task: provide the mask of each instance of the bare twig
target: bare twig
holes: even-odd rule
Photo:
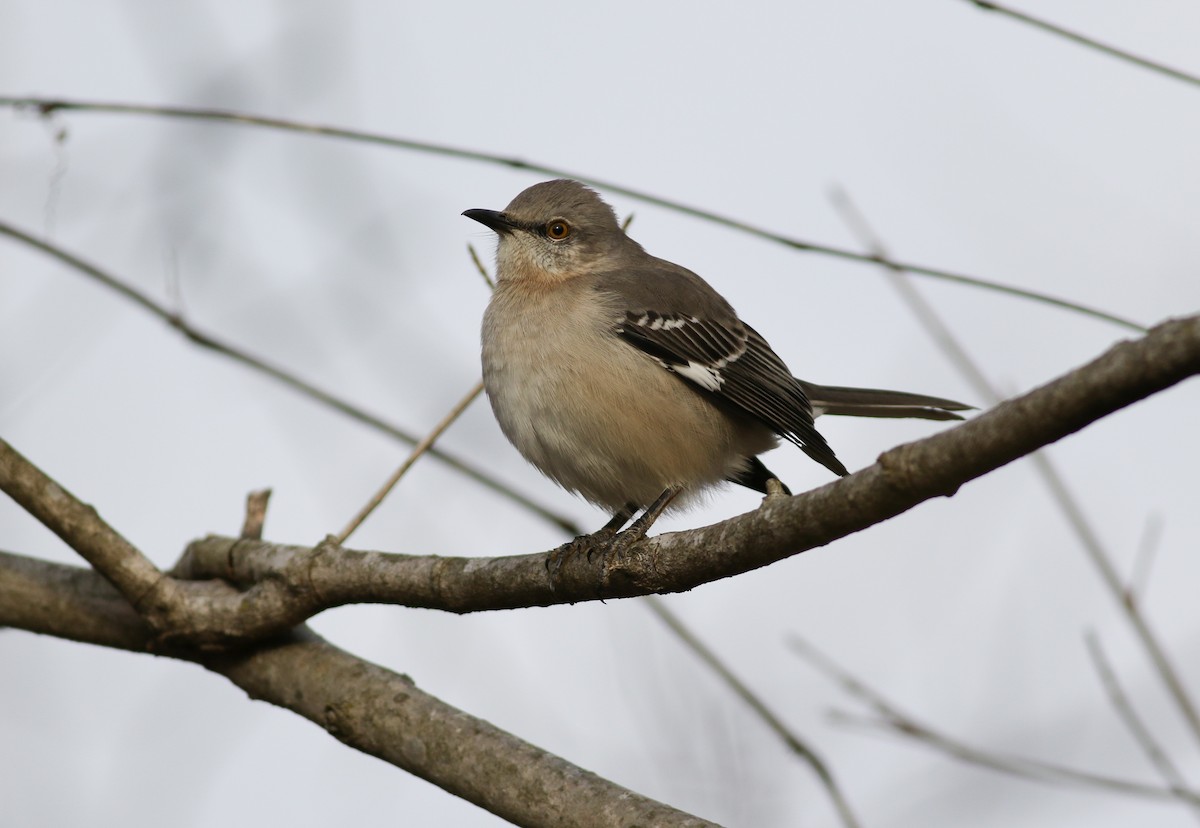
[[[473,244],[468,243],[467,248],[471,259],[489,289],[495,289],[495,281],[488,272],[477,252]]]
[[[1118,715],[1158,773],[1172,790],[1191,805],[1195,817],[1200,818],[1200,805],[1190,793],[1186,781],[1138,715],[1131,702],[1121,686],[1114,669],[1108,659],[1098,637],[1092,630],[1085,635],[1085,641],[1090,656],[1108,697]]]
[[[1200,714],[1164,647],[1122,584],[1113,559],[1055,466],[1045,452],[1036,452],[1030,458],[1074,532],[1110,594],[1122,609],[1189,727],[1195,739],[1200,743]],[[995,389],[939,315],[902,273],[892,269],[890,281],[913,313],[922,323],[953,364],[978,393],[993,404],[1000,400],[1000,393]],[[884,257],[885,251],[882,243],[846,193],[839,189],[832,194],[835,205],[853,231],[859,236],[865,248]]]
[[[957,760],[1026,780],[1054,785],[1072,785],[1120,795],[1137,797],[1160,802],[1179,801],[1189,806],[1200,803],[1200,791],[1176,791],[1123,778],[1094,773],[1056,764],[979,748],[929,728],[909,718],[899,722],[890,719],[861,716],[834,709],[830,713],[831,720],[839,724],[876,729],[897,737],[918,742]]]
[[[337,538],[337,543],[342,545],[380,503],[420,457],[429,452],[436,441],[458,418],[483,390],[483,384],[480,382],[475,385],[415,447],[407,458],[372,498],[350,521]]]
[[[267,506],[272,493],[270,489],[263,489],[250,492],[247,496],[246,503],[246,512],[240,538],[250,540],[261,540],[263,535]]]
[[[1193,806],[1200,803],[1200,793],[1186,789],[1171,790],[1119,778],[1096,774],[1050,763],[980,749],[933,730],[902,711],[877,691],[871,688],[810,643],[796,636],[790,636],[787,644],[797,655],[841,686],[846,693],[870,707],[879,718],[861,718],[847,713],[836,713],[836,719],[844,722],[882,728],[889,732],[919,741],[959,760],[1030,780],[1056,784],[1073,784],[1111,792],[1160,800],[1182,801]]]
[[[419,442],[418,438],[390,423],[238,347],[219,340],[197,329],[176,313],[100,268],[70,253],[58,246],[37,238],[7,223],[0,221],[0,234],[9,236],[42,252],[108,287],[169,324],[192,342],[273,378],[301,394],[397,440],[413,446]],[[572,535],[579,534],[579,528],[572,520],[558,514],[517,492],[483,471],[435,447],[429,454],[469,478],[521,506]]]
[[[915,274],[992,291],[1049,305],[1111,323],[1132,331],[1145,332],[1145,326],[1114,314],[1047,294],[944,269],[868,256],[849,249],[808,241],[778,233],[743,221],[615,183],[541,164],[485,152],[349,129],[215,109],[26,97],[0,96],[0,106],[33,109],[42,114],[64,111],[95,112],[177,118],[249,125],[258,127],[310,134],[505,166],[553,176],[577,179],[618,194],[735,230],[794,249],[856,262],[882,264]]]
[[[1124,61],[1192,85],[1200,86],[1200,77],[1182,71],[1100,42],[1094,39],[999,3],[988,0],[966,0],[981,9],[996,12],[1031,26]]]
[[[989,406],[999,403],[1002,398],[940,316],[911,282],[897,269],[884,265],[889,283],[899,294],[909,309],[976,393],[986,401]],[[829,194],[830,200],[843,221],[867,251],[881,262],[889,260],[886,248],[846,190],[839,186],[831,189]]]
[[[1151,513],[1146,520],[1141,538],[1136,552],[1133,568],[1125,592],[1125,602],[1140,604],[1145,594],[1153,562],[1162,537],[1163,523],[1161,516]]]
[[[790,730],[784,722],[709,648],[705,645],[659,597],[651,595],[644,599],[645,605],[698,657],[729,686],[732,691],[781,739],[788,749],[811,767],[828,793],[844,825],[856,828],[860,824],[827,764],[807,743]]]
[[[1070,492],[1058,471],[1042,453],[1036,453],[1031,458],[1074,530],[1100,575],[1107,590],[1121,608],[1196,741],[1200,744],[1200,713],[1165,647],[1136,603],[1126,600],[1126,594],[1111,556]]]

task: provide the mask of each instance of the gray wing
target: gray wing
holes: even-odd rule
[[[656,259],[656,266],[607,276],[599,283],[614,294],[624,308],[624,317],[617,322],[616,332],[623,340],[650,356],[702,393],[712,394],[755,418],[838,475],[847,475],[847,470],[814,427],[812,407],[803,387],[760,334],[740,320],[726,301],[694,273]]]

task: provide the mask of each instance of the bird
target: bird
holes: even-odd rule
[[[776,478],[758,456],[787,440],[839,477],[850,473],[814,426],[820,414],[955,420],[972,407],[949,399],[902,392],[820,385],[795,378],[785,362],[710,284],[689,269],[649,254],[623,230],[614,211],[596,191],[576,180],[558,179],[535,184],[518,194],[502,211],[472,208],[461,213],[498,234],[495,288],[482,320],[481,348],[484,388],[502,432],[525,459],[562,487],[607,510],[612,519],[587,539],[612,539],[640,512],[623,536],[639,540],[664,511],[686,505],[710,487],[729,481],[768,495]]]

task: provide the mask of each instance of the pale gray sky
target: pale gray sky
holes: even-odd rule
[[[514,156],[629,185],[817,242],[857,245],[828,200],[831,186],[846,187],[898,257],[1064,296],[1150,324],[1200,307],[1200,90],[1109,59],[960,2],[506,4],[7,2],[0,3],[0,93],[227,108],[369,130]],[[918,717],[979,746],[1153,783],[1155,776],[1107,704],[1081,642],[1085,629],[1098,630],[1138,706],[1194,784],[1200,779],[1198,752],[1033,469],[1025,460],[885,525],[765,569],[669,598],[672,607],[829,760],[866,826],[1192,825],[1184,808],[1001,778],[896,740],[831,725],[825,711],[851,702],[784,647],[787,633],[808,637]],[[478,377],[478,325],[487,292],[464,251],[468,241],[490,256],[493,240],[461,210],[501,206],[540,176],[496,166],[243,127],[114,115],[60,114],[52,123],[0,109],[0,217],[51,239],[167,302],[176,284],[189,320],[413,430],[426,431]],[[341,527],[407,451],[248,370],[197,349],[136,307],[39,254],[0,238],[0,433],[165,567],[199,535],[237,530],[246,491],[274,486],[267,535],[307,543]],[[9,632],[0,633],[0,795],[7,824],[26,826],[327,824],[492,826],[499,820],[387,765],[348,750],[302,719],[259,703],[196,667]],[[836,825],[830,805],[811,775],[635,601],[461,617],[389,607],[342,608],[313,622],[339,645],[413,677],[421,687],[530,741],[641,792],[731,826]],[[784,248],[606,193],[648,251],[694,269],[716,286],[805,379],[975,398],[874,269]],[[1125,573],[1151,514],[1165,525],[1145,604],[1191,687],[1200,689],[1196,481],[1198,386],[1194,381],[1122,412],[1049,450]],[[433,462],[423,462],[352,540],[357,547],[454,555],[492,555],[543,550],[564,540],[552,528]],[[1128,333],[1107,324],[986,292],[921,280],[919,286],[1002,389],[1024,391],[1085,362]],[[1045,0],[1037,14],[1199,74],[1200,6]],[[591,528],[606,517],[540,477],[508,446],[482,402],[447,434],[444,445]],[[941,425],[824,419],[820,428],[852,470]],[[0,501],[0,547],[75,563],[71,552],[6,499]],[[727,490],[658,529],[696,527],[755,507],[751,493]],[[797,491],[827,482],[827,472],[787,447],[769,463]]]

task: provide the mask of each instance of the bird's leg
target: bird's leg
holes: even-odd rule
[[[628,529],[616,536],[610,547],[611,551],[619,557],[633,544],[643,539],[650,528],[677,496],[681,493],[682,489],[677,487],[672,487],[663,491],[658,497]]]
[[[616,512],[613,516],[601,529],[594,533],[590,537],[597,540],[606,540],[616,535],[629,521],[640,508],[637,504],[627,503],[622,509]]]

